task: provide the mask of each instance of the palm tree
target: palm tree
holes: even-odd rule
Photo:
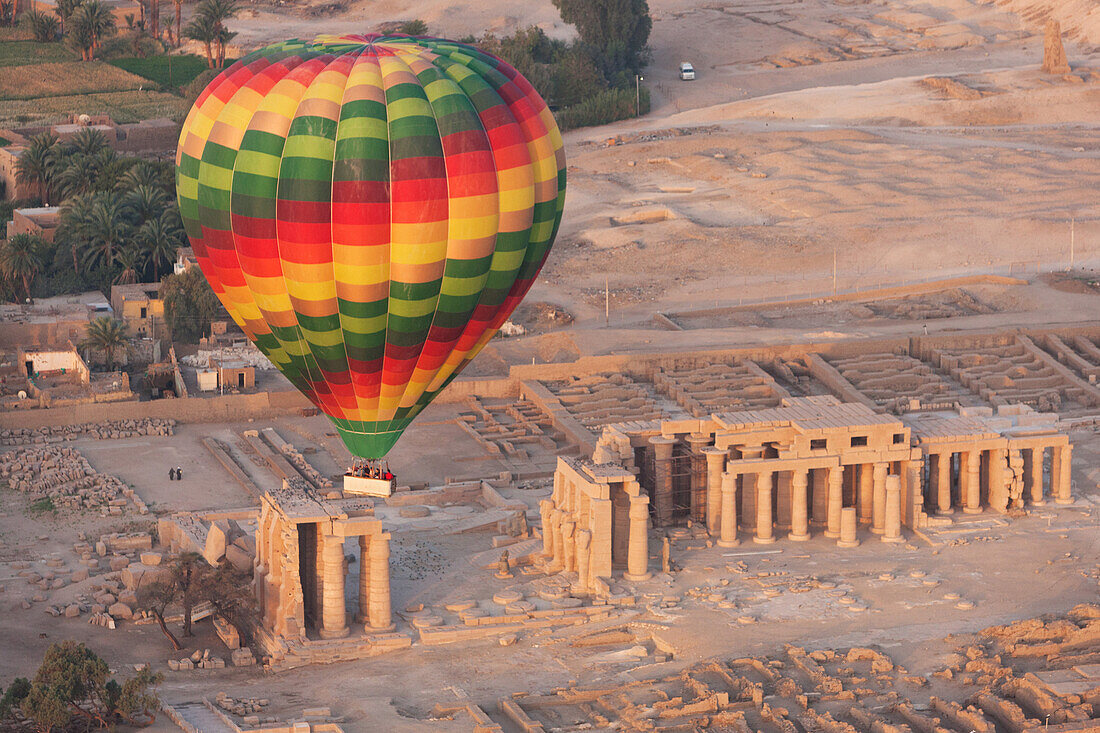
[[[129,167],[127,171],[120,176],[116,184],[116,189],[123,190],[131,190],[143,185],[161,189],[168,193],[174,189],[174,167],[168,164],[144,160],[140,160]]]
[[[199,12],[184,30],[184,35],[189,38],[203,43],[209,69],[214,68],[215,64],[214,46],[218,33],[216,24],[210,16],[201,12],[201,7]]]
[[[115,351],[119,349],[130,350],[126,326],[122,322],[108,316],[101,316],[90,322],[86,331],[86,338],[80,343],[81,348],[102,351],[109,371],[113,371]]]
[[[139,281],[138,271],[142,268],[144,255],[136,243],[131,243],[124,248],[118,251],[115,256],[115,263],[122,268],[119,274],[114,280],[114,284],[131,284]]]
[[[178,48],[181,43],[181,27],[182,5],[183,0],[173,0],[175,7],[175,22],[174,45]]]
[[[132,218],[139,226],[147,221],[158,218],[168,204],[168,197],[162,189],[144,185],[140,185],[126,193],[123,197],[123,202]]]
[[[59,24],[58,19],[51,15],[33,9],[23,13],[23,20],[29,26],[36,41],[43,43],[56,41],[58,36]]]
[[[59,16],[61,33],[64,36],[66,28],[66,23],[80,4],[82,0],[57,0],[53,11]]]
[[[184,244],[183,231],[180,221],[178,211],[174,206],[163,211],[158,218],[146,220],[138,232],[137,239],[144,248],[149,262],[153,268],[153,282],[159,282],[160,264],[169,265],[173,257],[178,248]]]
[[[104,38],[117,32],[116,20],[108,6],[101,0],[85,0],[73,14],[71,21],[72,29],[72,38],[81,51],[82,59],[86,61],[94,59],[96,51],[100,48]]]
[[[95,157],[77,153],[69,156],[64,167],[57,170],[54,178],[60,195],[63,200],[77,196],[88,194],[95,191],[95,185],[100,167]]]
[[[102,131],[93,127],[83,127],[66,143],[69,153],[79,153],[91,157],[110,147],[108,140]],[[91,0],[80,7],[83,9],[88,8],[90,4],[98,3],[100,0]]]
[[[39,198],[44,202],[48,202],[49,194],[49,185],[53,167],[52,152],[57,145],[57,139],[51,132],[44,132],[31,138],[28,145],[20,155],[16,167],[16,178],[18,182],[33,186],[37,189]]]
[[[59,226],[55,238],[55,242],[68,244],[71,249],[74,272],[79,273],[78,249],[81,249],[88,229],[88,223],[95,197],[90,194],[69,199],[61,206]]]
[[[109,194],[102,194],[97,196],[84,223],[85,262],[90,266],[109,265],[115,261],[115,253],[133,240],[133,228],[127,217],[125,208],[118,198]]]
[[[27,234],[15,234],[0,245],[0,273],[6,279],[14,283],[21,280],[24,289],[26,298],[31,299],[31,284],[44,265],[41,254],[45,242],[39,237]]]
[[[227,42],[238,34],[227,29],[225,23],[237,14],[239,7],[236,0],[202,0],[195,17],[185,31],[185,35],[204,44],[209,67],[223,67],[225,60],[225,47]]]

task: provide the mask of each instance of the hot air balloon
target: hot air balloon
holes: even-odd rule
[[[546,104],[523,76],[508,64],[469,45],[443,39],[373,34],[286,41],[254,52],[222,71],[199,96],[182,128],[177,154],[177,192],[182,218],[200,268],[232,318],[272,363],[330,419],[353,455],[371,459],[383,457],[411,421],[484,347],[527,293],[545,261],[560,225],[565,193],[565,161],[560,133]]]

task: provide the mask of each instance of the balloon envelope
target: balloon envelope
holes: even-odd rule
[[[547,257],[561,219],[565,190],[565,163],[560,134],[548,107],[525,79],[507,64],[466,44],[434,38],[364,35],[286,41],[250,54],[223,71],[200,95],[183,125],[177,153],[177,193],[184,224],[200,268],[233,319],[281,372],[333,421],[352,454],[371,458],[384,455],[411,421],[488,342],[526,294]]]

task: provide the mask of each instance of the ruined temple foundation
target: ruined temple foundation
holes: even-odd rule
[[[606,426],[595,450],[602,463],[559,457],[553,497],[543,505],[544,552],[549,570],[574,569],[579,530],[585,531],[588,566],[584,587],[620,568],[629,580],[649,575],[647,521],[660,528],[699,520],[720,548],[738,546],[742,530],[757,544],[775,543],[781,528],[786,539],[803,542],[811,537],[813,527],[845,548],[857,546],[861,527],[888,543],[904,542],[903,527],[917,529],[927,524],[930,514],[974,513],[1044,505],[1047,493],[1059,504],[1072,503],[1071,446],[1054,417],[1017,404],[997,408],[960,408],[953,412],[912,413],[900,418],[875,411],[861,403],[842,403],[830,396],[783,398],[780,407],[712,414],[708,418],[625,423]],[[563,535],[562,525],[576,529]]]

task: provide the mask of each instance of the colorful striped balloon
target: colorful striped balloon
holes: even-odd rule
[[[549,253],[560,223],[565,195],[565,161],[560,133],[546,104],[514,67],[469,45],[441,39],[371,34],[287,41],[252,53],[220,73],[201,94],[184,122],[177,153],[177,192],[183,221],[201,269],[227,311],[255,344],[334,423],[353,455],[371,458],[383,457],[416,415],[477,355],[528,292]]]

